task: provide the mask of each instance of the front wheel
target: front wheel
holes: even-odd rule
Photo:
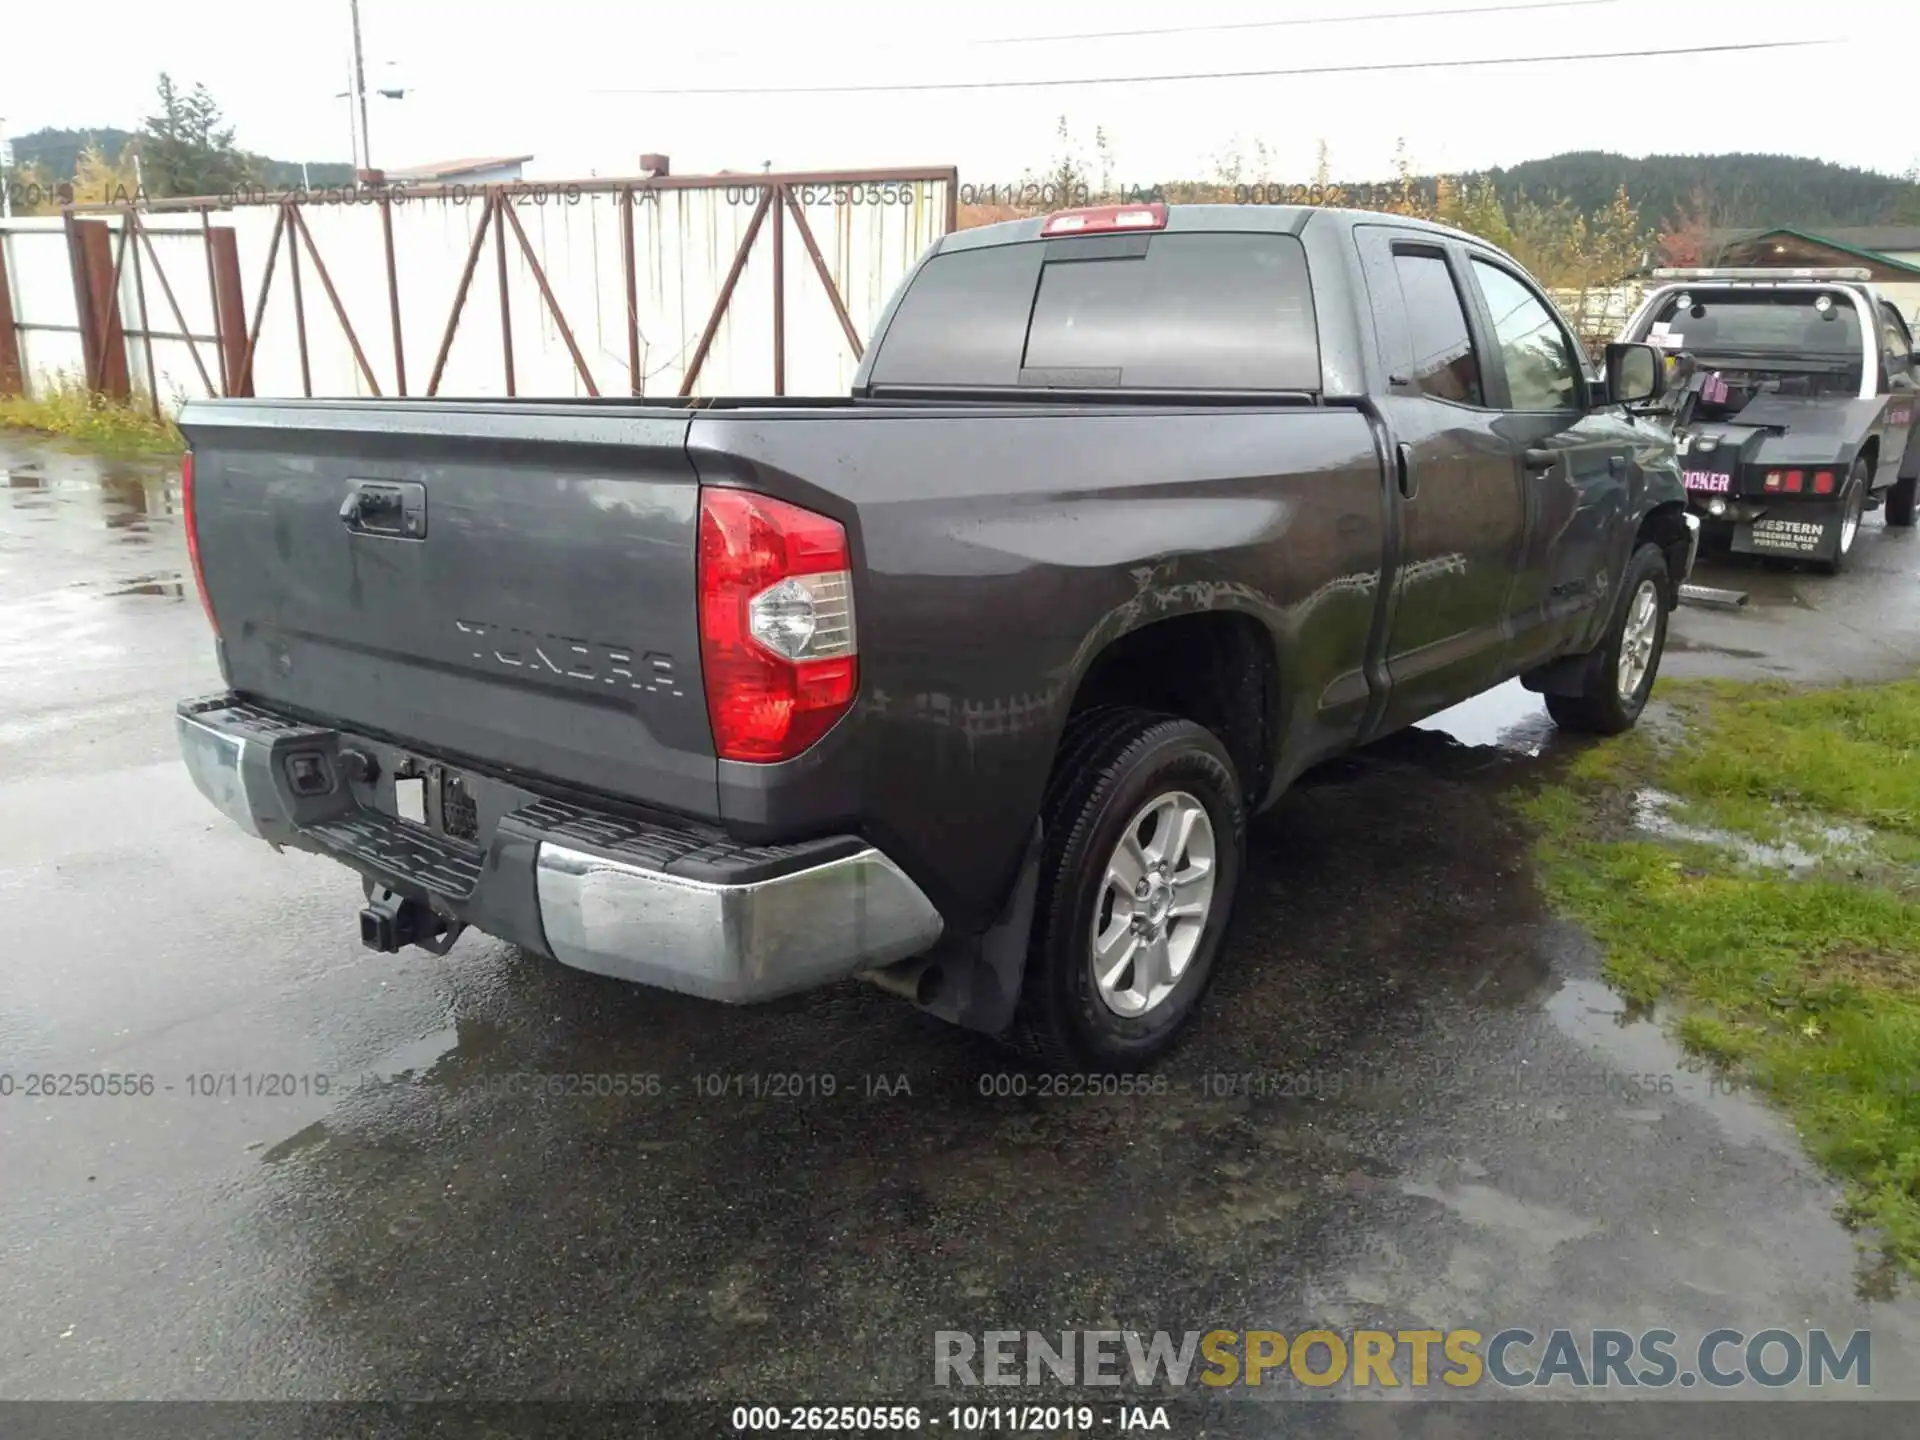
[[[1560,729],[1607,736],[1624,732],[1636,723],[1651,692],[1664,651],[1670,607],[1671,580],[1663,553],[1657,545],[1644,544],[1632,555],[1620,593],[1620,602],[1605,641],[1590,655],[1581,673],[1581,688],[1576,695],[1549,694],[1545,697],[1546,709]]]
[[[1119,1071],[1141,1067],[1167,1050],[1199,1001],[1222,945],[1246,851],[1246,819],[1240,784],[1230,757],[1215,735],[1191,721],[1140,710],[1093,711],[1071,721],[1049,783],[1043,815],[1044,845],[1033,932],[1012,1039],[1019,1047],[1057,1069]]]

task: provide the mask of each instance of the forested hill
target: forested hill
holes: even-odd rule
[[[1562,197],[1584,215],[1603,209],[1623,184],[1647,222],[1660,228],[1689,217],[1722,229],[1794,224],[1802,227],[1920,224],[1920,183],[1809,158],[1741,153],[1704,156],[1659,155],[1637,159],[1601,151],[1567,153],[1484,172],[1508,205],[1521,196],[1543,204]],[[104,127],[88,130],[44,129],[15,138],[17,163],[38,165],[55,182],[73,177],[81,150],[93,142],[113,161],[132,136],[122,129]],[[257,178],[280,189],[301,184],[301,165],[255,156]],[[351,166],[335,163],[314,163],[309,176],[314,185],[340,185],[351,181]]]
[[[1647,220],[1663,225],[1688,211],[1697,196],[1705,205],[1704,221],[1720,228],[1796,225],[1809,227],[1920,223],[1920,183],[1808,158],[1740,153],[1705,156],[1656,155],[1638,159],[1602,152],[1572,152],[1486,172],[1503,197],[1524,196],[1542,203],[1558,195],[1589,215],[1607,204],[1622,184]]]
[[[56,183],[74,178],[80,154],[88,144],[96,144],[109,162],[117,161],[128,141],[135,138],[130,132],[112,126],[82,130],[46,128],[14,138],[15,159],[20,166],[37,165]],[[290,188],[302,184],[302,164],[254,156],[261,183],[273,188]],[[328,162],[308,166],[309,181],[316,186],[340,186],[352,182],[352,165]]]

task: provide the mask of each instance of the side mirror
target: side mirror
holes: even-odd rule
[[[1619,342],[1608,344],[1605,354],[1607,400],[1610,404],[1633,405],[1658,400],[1667,390],[1668,377],[1665,351],[1648,344]]]

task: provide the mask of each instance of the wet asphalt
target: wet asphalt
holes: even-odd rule
[[[357,943],[358,882],[343,868],[249,840],[199,799],[174,756],[172,704],[220,683],[185,561],[170,466],[102,462],[0,439],[0,1068],[17,1086],[0,1104],[0,1399],[948,1399],[930,1387],[936,1329],[1469,1327],[1872,1328],[1876,1394],[1920,1398],[1920,1303],[1896,1296],[1832,1213],[1839,1196],[1768,1108],[1689,1069],[1656,1021],[1623,1015],[1584,936],[1544,912],[1528,870],[1525,833],[1496,798],[1550,770],[1569,748],[1516,685],[1310,776],[1258,829],[1235,938],[1191,1038],[1162,1069],[1164,1094],[1097,1097],[993,1094],[1027,1075],[996,1049],[857,984],[754,1010],[731,1010],[577,974],[470,933],[448,958],[375,956]],[[1873,516],[1851,574],[1836,580],[1720,562],[1697,578],[1750,591],[1744,611],[1681,610],[1667,672],[1826,681],[1910,674],[1920,662],[1920,532],[1887,533]],[[25,1099],[25,1076],[51,1071],[152,1076],[151,1095]],[[524,1076],[629,1076],[624,1095],[530,1094]],[[1301,1406],[1242,1406],[1217,1433],[1277,1432]],[[1577,1418],[1530,1407],[1529,1433],[1584,1433]]]

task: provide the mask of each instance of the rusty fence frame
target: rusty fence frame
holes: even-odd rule
[[[126,402],[132,394],[127,346],[132,340],[141,344],[147,377],[154,378],[153,340],[184,342],[208,394],[229,394],[226,337],[222,321],[231,308],[222,303],[222,292],[238,286],[238,253],[231,227],[213,227],[205,214],[198,228],[154,228],[132,207],[112,207],[121,220],[116,244],[110,225],[77,207],[67,207],[61,217],[75,304],[75,324],[16,319],[4,243],[0,245],[0,395],[25,393],[27,379],[17,337],[24,332],[78,334],[82,350],[82,374],[87,388],[110,399]],[[153,234],[194,235],[206,246],[208,287],[217,333],[194,333],[189,326],[179,299],[153,244]],[[155,328],[148,303],[147,276],[150,270],[172,317],[174,330]],[[129,325],[121,292],[130,259],[137,325]],[[217,386],[198,348],[204,343],[217,347],[222,381]],[[156,417],[161,413],[157,387],[150,385],[146,400]],[[7,234],[55,234],[0,226]]]
[[[152,340],[184,341],[209,395],[252,395],[254,359],[284,245],[303,395],[312,396],[302,252],[351,350],[356,368],[374,397],[384,392],[302,212],[311,199],[291,191],[258,197],[191,197],[62,207],[79,322],[76,326],[14,323],[5,264],[4,245],[0,245],[0,394],[23,385],[16,330],[79,330],[89,387],[123,400],[130,392],[125,344],[140,340],[149,377],[153,377]],[[423,395],[437,396],[489,233],[493,242],[506,393],[517,394],[509,300],[508,239],[510,233],[588,395],[602,393],[511,198],[528,192],[616,196],[627,320],[626,348],[630,395],[644,394],[639,323],[635,198],[649,192],[717,189],[757,193],[756,204],[681,378],[679,396],[690,396],[732,306],[735,292],[769,216],[776,216],[771,245],[773,395],[786,394],[786,222],[790,220],[856,360],[865,348],[796,191],[888,184],[944,184],[943,235],[957,228],[959,184],[957,167],[900,168],[510,182],[486,185],[375,186],[337,192],[341,198],[379,206],[396,397],[409,397],[392,209],[396,202],[481,199],[481,207]],[[196,213],[206,249],[206,278],[216,334],[190,334],[178,298],[151,241],[147,216]],[[249,320],[240,284],[235,231],[212,223],[216,213],[266,205],[277,210]],[[150,268],[174,319],[175,331],[151,329],[146,298],[146,272]],[[120,286],[129,251],[132,257],[138,329],[130,329],[121,314]],[[103,213],[124,216],[115,250]],[[218,376],[201,359],[200,342],[215,346]]]

